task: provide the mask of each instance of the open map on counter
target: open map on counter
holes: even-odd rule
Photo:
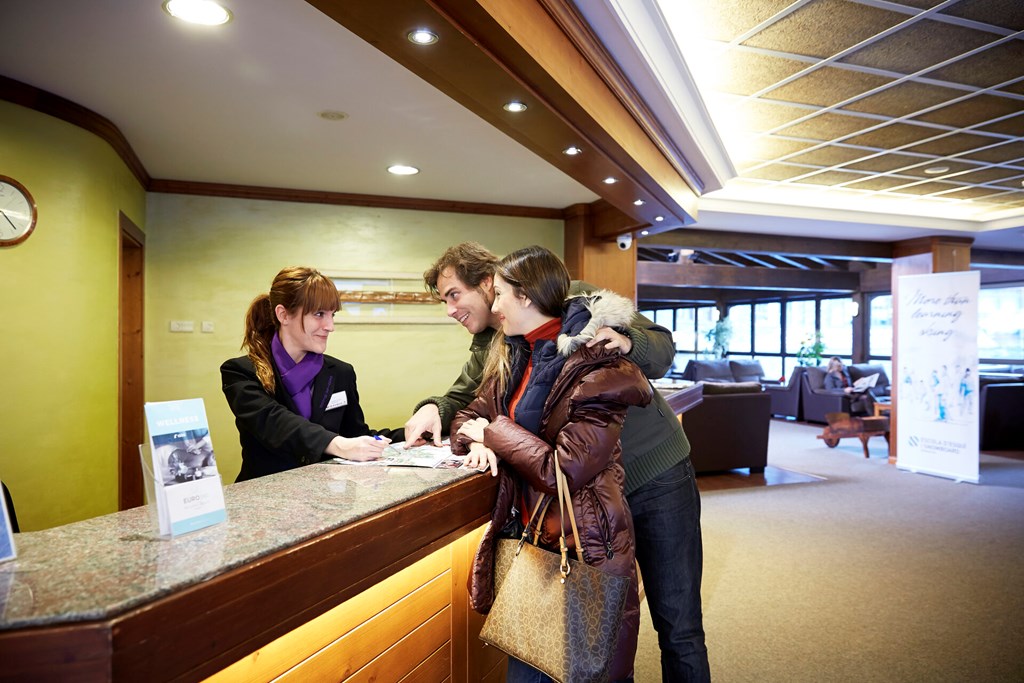
[[[402,466],[434,468],[454,468],[461,467],[463,463],[463,458],[452,454],[449,442],[445,440],[440,447],[429,445],[416,446],[406,449],[404,442],[392,443],[383,449],[381,459],[373,461],[360,462],[352,461],[341,458],[334,458],[331,462],[342,464],[367,465]]]

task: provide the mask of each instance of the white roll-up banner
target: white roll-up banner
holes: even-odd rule
[[[900,276],[895,367],[897,431],[897,464],[898,468],[976,483],[979,479],[979,438],[977,321],[980,274],[976,271]]]

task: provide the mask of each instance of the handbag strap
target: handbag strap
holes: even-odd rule
[[[568,562],[568,555],[565,531],[565,510],[567,509],[573,536],[576,554],[579,561],[583,562],[579,535],[567,480],[558,459],[558,452],[556,448],[555,453],[555,465],[556,486],[559,503],[560,525],[560,550],[562,559],[560,569],[561,576],[563,582],[570,572],[570,566]]]
[[[543,496],[537,500],[524,528],[518,545],[516,551],[517,556],[529,537],[531,527],[536,521],[536,528],[534,528],[534,537],[532,542],[535,546],[539,543],[540,529],[540,522],[545,516],[551,501],[551,496]]]

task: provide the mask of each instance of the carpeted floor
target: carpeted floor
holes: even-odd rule
[[[719,682],[903,682],[1024,681],[1024,461],[985,453],[981,457],[981,483],[975,485],[902,471],[888,464],[884,440],[871,439],[871,458],[864,459],[859,440],[848,439],[832,450],[815,438],[821,427],[773,420],[771,429],[769,465],[826,478],[822,481],[704,492],[702,521],[705,557],[703,591],[704,620],[713,679]],[[661,680],[656,636],[644,611],[635,673],[638,683]]]

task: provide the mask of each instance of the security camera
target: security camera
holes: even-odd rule
[[[626,233],[617,237],[617,245],[619,249],[624,251],[630,249],[633,241],[633,237],[631,233]]]

